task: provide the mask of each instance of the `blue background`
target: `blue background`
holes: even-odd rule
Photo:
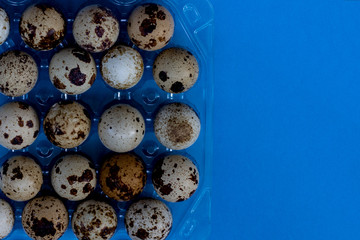
[[[216,15],[215,28],[215,93],[213,207],[213,230],[211,239],[292,239],[360,239],[360,32],[360,1],[330,0],[309,1],[305,0],[213,0]]]

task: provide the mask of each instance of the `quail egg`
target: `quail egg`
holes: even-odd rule
[[[149,51],[154,51],[162,48],[168,44],[172,37],[174,32],[174,22],[173,18],[171,14],[165,7],[155,4],[150,3],[142,5],[134,9],[129,18],[127,28],[129,37],[134,44],[141,49]]]
[[[51,174],[51,182],[54,189],[58,195],[69,200],[76,201],[85,199],[94,189],[96,186],[96,173],[94,168],[91,162],[86,158],[80,155],[71,154],[63,157],[58,160],[52,169]]]
[[[73,33],[76,43],[81,47],[90,52],[101,52],[106,50],[113,46],[117,39],[119,34],[120,28],[119,23],[117,19],[113,14],[110,9],[104,7],[99,5],[91,5],[82,9],[77,15],[74,21],[73,28]]]
[[[0,9],[0,45],[4,43],[6,40],[10,32],[10,23],[9,18],[5,10],[1,8]]]
[[[53,49],[61,43],[64,38],[66,31],[66,23],[63,15],[59,12],[52,6],[45,4],[36,4],[27,8],[23,14],[20,21],[20,33],[22,38],[24,42],[32,48],[36,50],[44,51]]]
[[[33,108],[27,104],[22,102],[9,102],[0,107],[0,144],[5,147],[9,149],[16,150],[22,149],[30,145],[34,142],[38,135],[39,131],[39,120],[37,114]]]
[[[95,80],[96,76],[96,67],[95,62],[93,58],[89,53],[82,49],[78,48],[66,48],[55,54],[51,60],[49,68],[49,72],[50,78],[54,86],[59,90],[64,93],[72,95],[80,94],[85,92],[91,87]]]
[[[72,220],[72,228],[74,232],[78,239],[106,240],[111,238],[114,234],[117,226],[117,218],[116,213],[112,206],[104,202],[97,201],[93,200],[87,200],[89,201],[82,202],[77,208],[73,215]]]
[[[35,162],[32,158],[23,156],[14,156],[7,160],[2,166],[0,170],[0,187],[3,193],[9,198],[15,201],[26,201],[31,199],[37,195],[40,190],[43,183],[43,179],[41,167]]]
[[[165,200],[171,202],[178,202],[183,201],[191,197],[196,190],[198,186],[199,182],[199,173],[197,168],[191,160],[183,156],[179,155],[171,155],[164,158],[157,162],[154,168],[152,176],[152,181],[155,189],[159,196]]]
[[[87,110],[84,106],[79,103],[72,101],[60,101],[62,102],[55,103],[50,109],[44,119],[44,130],[46,135],[50,142],[59,147],[64,148],[73,148],[78,146],[82,144],[87,138],[89,134],[91,126],[91,121],[90,116]]]
[[[156,116],[154,123],[154,128],[155,134],[158,140],[166,147],[171,149],[180,150],[190,147],[197,139],[200,133],[201,125],[199,118],[192,108],[185,104],[179,103],[173,103],[164,106],[160,109]]]
[[[101,66],[101,71],[103,78],[108,85],[114,88],[119,89],[127,89],[132,87],[136,85],[140,80],[143,74],[144,70],[143,60],[139,52],[132,48],[125,46],[119,45],[111,49],[110,49],[102,59]]]
[[[118,201],[128,201],[134,198],[141,193],[145,186],[146,182],[146,170],[142,161],[138,156],[131,154],[113,154],[112,156],[105,160],[100,171],[100,185],[104,193],[108,196]]]
[[[125,226],[129,235],[132,240],[149,240],[153,239],[162,240],[166,239],[171,230],[172,226],[172,215],[168,207],[162,202],[158,200],[152,199],[143,199],[132,204],[129,208],[125,216]]]
[[[0,199],[0,239],[2,239],[9,235],[11,232],[13,228],[15,219],[13,210],[9,203],[2,199]]]
[[[193,54],[188,51],[184,49],[178,48],[169,48],[160,53],[157,57],[153,65],[153,76],[158,86],[163,90],[170,93],[180,93],[184,92],[188,90],[194,85],[198,78],[199,72],[199,66],[197,61]]]
[[[0,92],[7,96],[14,97],[18,97],[23,95],[27,93],[32,90],[36,83],[38,78],[38,70],[37,65],[33,58],[29,54],[16,50],[6,52],[0,55]]]
[[[145,132],[145,123],[143,118],[141,114],[137,109],[126,104],[118,104],[113,106],[108,109],[103,113],[99,122],[98,131],[101,142],[109,149],[115,152],[127,152],[132,150],[136,148],[141,142],[144,136]]]
[[[56,240],[60,238],[64,233],[68,225],[68,213],[66,208],[62,201],[54,197],[50,196],[41,196],[43,197],[38,197],[28,202],[25,207],[22,214],[22,224],[25,231],[27,235],[31,238],[35,240]]]

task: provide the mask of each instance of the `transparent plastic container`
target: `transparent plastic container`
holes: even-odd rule
[[[80,153],[88,157],[95,165],[97,173],[105,155],[110,152],[100,141],[97,131],[98,122],[101,115],[108,106],[118,103],[128,103],[138,109],[142,114],[146,123],[145,137],[141,143],[133,152],[140,156],[146,165],[147,173],[147,181],[145,189],[135,200],[146,197],[150,197],[162,200],[170,209],[173,215],[173,227],[167,239],[207,239],[210,233],[211,221],[212,141],[213,82],[213,9],[209,0],[164,0],[160,1],[120,0],[90,1],[78,0],[74,1],[68,0],[59,1],[1,0],[0,5],[8,14],[11,24],[10,34],[5,43],[0,46],[0,53],[14,49],[25,51],[31,55],[38,64],[39,72],[38,81],[34,89],[24,96],[13,98],[0,95],[0,105],[13,101],[23,101],[34,107],[38,114],[41,125],[39,136],[31,146],[21,150],[13,151],[0,147],[0,162],[1,166],[9,157],[20,154],[32,156],[42,167],[44,179],[44,183],[38,195],[53,195],[58,197],[51,186],[50,179],[51,168],[59,156],[68,153]],[[144,73],[140,82],[134,87],[127,90],[116,90],[107,86],[102,78],[99,68],[101,58],[106,52],[92,55],[96,61],[97,69],[97,77],[92,87],[85,93],[74,96],[63,94],[54,87],[49,79],[48,66],[53,55],[63,48],[76,45],[72,33],[72,25],[77,12],[85,6],[95,3],[100,4],[111,9],[120,22],[120,32],[117,44],[123,44],[133,47],[141,53],[144,61]],[[75,100],[85,105],[91,114],[92,122],[90,135],[84,143],[78,147],[71,149],[63,149],[55,146],[46,138],[42,126],[42,122],[47,111],[56,102],[67,99]],[[152,168],[158,157],[169,154],[182,154],[193,160],[199,169],[200,177],[199,187],[193,196],[186,201],[175,203],[166,202],[157,195],[151,181]],[[127,20],[132,10],[137,6],[148,2],[157,3],[169,9],[175,19],[175,30],[174,35],[170,42],[165,48],[152,52],[142,50],[133,45],[127,34]],[[54,6],[67,18],[67,31],[64,41],[56,48],[50,51],[36,51],[27,46],[22,40],[19,33],[19,22],[22,14],[29,5],[42,2]],[[201,132],[197,141],[189,148],[179,151],[168,149],[161,145],[155,136],[153,126],[154,117],[161,106],[174,102],[180,102],[188,104],[196,111],[201,121]],[[170,94],[160,89],[156,84],[152,75],[152,65],[156,56],[163,50],[171,47],[179,47],[187,49],[193,53],[199,62],[200,72],[198,80],[190,90],[180,94]],[[95,198],[103,200],[111,204],[117,212],[118,218],[118,226],[112,239],[130,239],[124,225],[124,216],[128,207],[134,201],[126,202],[120,202],[108,199],[98,185],[94,192],[87,199]],[[9,200],[1,191],[0,196],[11,204],[14,210],[16,219],[13,231],[6,239],[29,239],[21,225],[21,214],[26,202],[17,202]],[[62,199],[68,209],[71,223],[71,216],[76,207],[81,202],[74,202]],[[61,239],[77,239],[70,225]]]

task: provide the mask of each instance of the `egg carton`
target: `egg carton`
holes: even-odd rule
[[[209,0],[155,0],[150,2],[165,6],[173,15],[175,23],[175,31],[173,37],[167,46],[163,49],[151,52],[138,49],[130,40],[127,33],[127,20],[132,10],[137,6],[151,1],[130,0],[78,1],[65,0],[61,1],[46,0],[42,1],[20,0],[0,0],[0,7],[6,11],[10,19],[10,34],[6,41],[0,46],[0,53],[15,49],[23,51],[31,55],[38,65],[39,77],[35,87],[27,94],[20,97],[7,97],[0,94],[0,105],[13,101],[23,101],[34,107],[38,114],[41,126],[39,134],[34,143],[22,150],[9,150],[0,146],[0,164],[12,156],[19,155],[32,156],[40,165],[43,171],[44,183],[38,196],[49,195],[57,196],[50,183],[50,176],[51,168],[59,157],[68,153],[80,153],[88,157],[95,165],[97,175],[104,156],[110,152],[100,141],[97,130],[99,119],[104,110],[117,103],[127,103],[137,108],[144,117],[146,129],[143,141],[133,152],[142,158],[146,166],[147,182],[143,192],[134,200],[149,197],[162,200],[171,210],[173,217],[173,224],[172,229],[167,239],[206,239],[210,234],[211,205],[212,151],[213,63],[213,9]],[[118,90],[108,87],[102,78],[99,66],[102,56],[107,52],[93,54],[97,69],[97,76],[93,85],[87,92],[79,95],[69,95],[61,93],[50,82],[48,69],[51,58],[58,51],[75,43],[72,33],[72,27],[75,16],[80,9],[91,4],[100,4],[110,9],[118,19],[120,24],[120,33],[116,44],[123,44],[134,48],[140,52],[144,62],[144,74],[139,83],[132,88],[125,90]],[[189,157],[197,165],[200,176],[199,187],[192,197],[186,201],[175,203],[166,202],[157,195],[151,181],[151,175],[154,164],[159,157],[171,154],[179,154]],[[46,137],[42,125],[45,115],[51,106],[61,100],[75,100],[86,106],[90,113],[92,121],[90,134],[86,141],[78,147],[70,149],[62,149],[52,144]],[[47,3],[53,6],[62,13],[67,21],[67,31],[64,39],[58,47],[49,51],[37,51],[30,48],[22,41],[19,31],[19,23],[22,14],[27,7],[36,3]],[[191,106],[199,116],[201,123],[201,132],[196,142],[189,148],[178,151],[166,148],[155,137],[153,124],[156,113],[162,106],[174,102],[180,102]],[[168,93],[160,89],[155,82],[152,75],[152,66],[156,57],[161,51],[171,47],[180,47],[191,51],[199,62],[199,77],[195,85],[185,93],[175,94]],[[111,204],[116,211],[118,218],[118,226],[112,239],[130,239],[126,232],[124,224],[124,216],[129,206],[134,201],[124,202],[119,202],[109,199],[97,185],[94,192],[86,199],[99,198]],[[29,239],[21,225],[21,214],[26,202],[16,202],[9,199],[1,192],[0,197],[9,202],[14,209],[15,217],[15,224],[12,232],[6,239]],[[62,199],[69,212],[70,222],[72,214],[79,202],[70,201]],[[76,239],[70,225],[61,239]]]

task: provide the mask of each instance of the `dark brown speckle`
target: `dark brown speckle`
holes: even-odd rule
[[[143,240],[147,239],[149,237],[149,233],[144,229],[143,228],[139,228],[136,233],[135,236]]]
[[[90,54],[82,49],[79,49],[77,48],[72,50],[72,54],[76,57],[81,61],[86,62],[84,63],[89,63],[91,62],[91,58]]]
[[[35,236],[42,237],[48,236],[49,235],[54,236],[56,232],[56,230],[52,221],[49,221],[44,217],[39,220],[38,218],[34,218],[31,228],[35,234]]]
[[[70,70],[69,77],[70,82],[77,86],[80,86],[84,84],[86,80],[86,74],[83,74],[80,70],[79,64],[77,67]]]
[[[56,76],[54,76],[53,81],[54,86],[58,89],[64,89],[66,88],[66,84],[65,86]]]
[[[173,83],[170,89],[171,91],[175,93],[179,93],[183,91],[184,91],[185,88],[184,87],[183,83],[182,83],[178,81],[174,83]]]
[[[26,125],[28,128],[32,128],[34,125],[32,120],[28,120],[26,123]]]
[[[104,28],[100,27],[102,26],[97,26],[95,29],[96,36],[97,35],[100,39],[102,37],[105,31]]]
[[[11,140],[11,144],[14,145],[20,145],[23,143],[23,139],[22,136],[19,135],[15,137]]]

